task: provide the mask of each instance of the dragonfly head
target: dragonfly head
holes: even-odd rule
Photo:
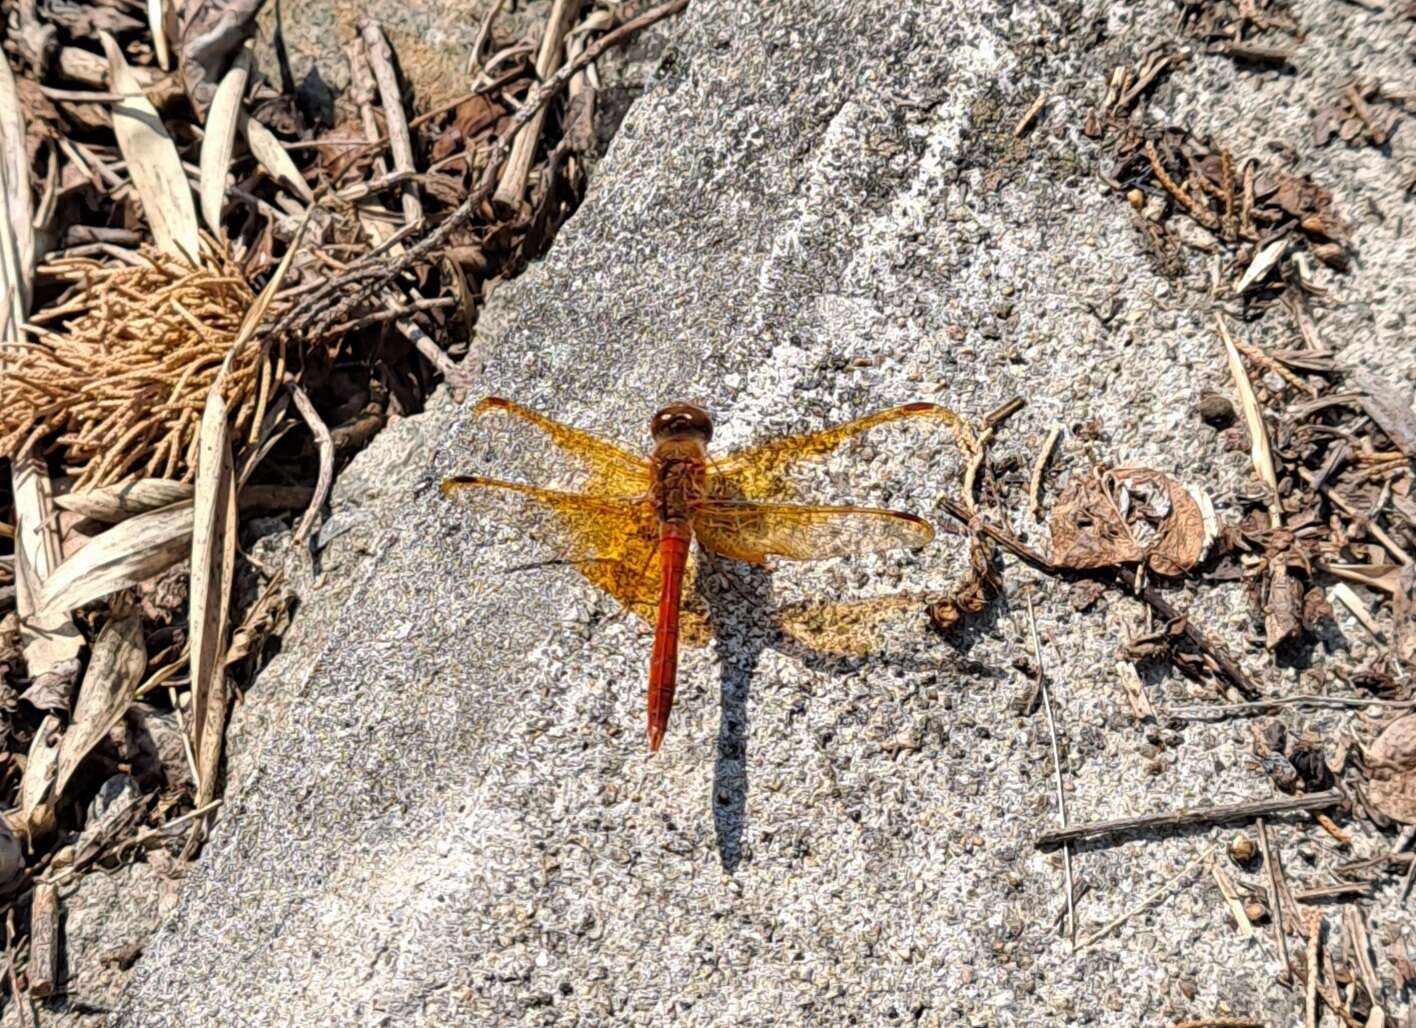
[[[651,434],[654,441],[658,442],[668,438],[680,438],[685,437],[696,438],[706,444],[712,437],[712,422],[708,413],[700,408],[686,403],[676,403],[665,407],[656,413],[651,422]]]

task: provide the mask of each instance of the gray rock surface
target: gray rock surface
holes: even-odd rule
[[[1140,609],[1116,599],[1102,613],[1074,614],[1062,589],[1011,569],[1009,601],[955,640],[914,625],[886,657],[831,662],[786,647],[763,627],[766,602],[947,587],[967,566],[958,537],[942,534],[927,550],[753,574],[723,565],[710,577],[719,641],[683,656],[680,694],[663,752],[648,757],[642,727],[648,638],[564,566],[508,570],[549,556],[508,522],[452,508],[435,487],[451,471],[555,482],[557,468],[448,402],[391,428],[343,475],[291,636],[236,715],[228,802],[177,911],[141,959],[113,1025],[865,1024],[1131,1026],[1222,1015],[1298,1024],[1302,998],[1279,986],[1269,939],[1240,939],[1208,874],[1180,878],[1171,897],[1076,956],[1053,925],[1062,907],[1061,860],[1030,845],[1055,819],[1047,725],[1009,706],[1027,683],[1011,662],[1028,651],[1025,591],[1034,596],[1062,742],[1071,817],[1089,819],[1268,794],[1241,723],[1146,732],[1135,727],[1112,670],[1121,642],[1145,628]],[[1090,175],[1097,151],[1078,129],[1108,67],[1172,36],[1174,9],[1104,5],[694,1],[647,95],[630,110],[583,207],[546,259],[495,296],[481,324],[478,354],[486,388],[639,446],[649,413],[671,397],[702,401],[717,415],[721,450],[911,399],[937,400],[976,417],[1016,394],[1030,401],[995,445],[1027,466],[1049,426],[1097,422],[1094,440],[1069,436],[1057,470],[1083,469],[1091,455],[1152,465],[1231,489],[1248,471],[1192,413],[1201,389],[1229,387],[1211,324],[1207,261],[1169,279],[1150,262],[1129,209]],[[1323,332],[1397,378],[1410,375],[1411,269],[1411,132],[1400,129],[1390,150],[1310,150],[1309,108],[1353,78],[1404,75],[1407,31],[1395,14],[1316,1],[1294,5],[1307,31],[1297,74],[1255,72],[1200,54],[1161,87],[1155,108],[1246,153],[1292,146],[1352,219],[1357,271],[1335,279]],[[815,484],[824,499],[884,502],[932,515],[938,494],[958,492],[959,458],[942,434],[883,431],[829,463]],[[1078,852],[1083,937],[1166,884],[1226,833],[1201,831]],[[1309,883],[1342,855],[1300,820],[1274,826],[1291,876]],[[1378,947],[1413,932],[1389,889],[1367,907]],[[1211,629],[1241,638],[1243,600],[1224,592],[1198,606]],[[1317,670],[1273,669],[1252,653],[1247,662],[1276,689],[1314,686]],[[1012,123],[1042,89],[1055,99],[1027,143],[1011,140]],[[1185,702],[1194,687],[1172,676],[1151,684],[1157,704]],[[1356,857],[1382,844],[1357,825]]]

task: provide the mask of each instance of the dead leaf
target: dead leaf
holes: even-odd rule
[[[61,721],[57,716],[50,714],[43,719],[32,740],[19,793],[19,800],[21,815],[33,834],[37,823],[52,819],[52,806],[48,813],[40,810],[52,785],[61,737]]]
[[[52,798],[56,804],[63,796],[64,790],[81,761],[123,716],[134,697],[134,691],[146,667],[146,655],[140,615],[133,614],[110,620],[104,627],[94,645],[88,668],[81,685],[71,724],[59,744]]]
[[[129,95],[112,106],[113,130],[158,249],[196,265],[200,255],[200,231],[192,194],[175,145],[156,110],[143,94],[118,45],[108,33],[100,33],[100,39],[108,58],[110,78],[114,91]]]
[[[240,116],[240,126],[248,146],[258,162],[273,180],[308,204],[314,202],[314,193],[281,143],[264,124],[242,112]]]
[[[45,582],[40,594],[41,611],[67,611],[148,579],[186,556],[192,533],[192,501],[183,501],[133,517],[102,533],[61,564]]]
[[[221,375],[208,394],[199,434],[194,525],[191,541],[190,630],[190,662],[192,687],[191,728],[194,749],[198,755],[200,805],[214,796],[216,758],[209,753],[219,753],[225,705],[224,648],[234,566],[236,535],[236,489],[226,405],[220,393]]]
[[[79,514],[86,518],[111,524],[118,523],[134,516],[190,499],[192,495],[192,487],[188,484],[162,479],[140,479],[135,481],[90,489],[55,497],[54,502],[59,508]]]
[[[1367,762],[1371,775],[1368,791],[1368,800],[1377,811],[1395,821],[1408,824],[1416,824],[1416,714],[1408,714],[1399,718],[1385,729],[1368,751]]]
[[[241,107],[246,88],[251,60],[250,48],[242,48],[217,88],[206,116],[200,156],[200,189],[202,214],[210,230],[220,239],[225,239],[221,216],[237,130],[242,111]]]
[[[228,57],[250,38],[256,31],[256,17],[265,0],[189,0],[180,5],[178,54],[181,77],[192,106],[203,118],[226,68]]]
[[[38,710],[69,714],[74,690],[82,665],[76,657],[56,665],[34,677],[20,698]]]
[[[1146,562],[1157,574],[1170,577],[1184,575],[1202,558],[1210,539],[1203,510],[1187,489],[1165,474],[1144,468],[1118,468],[1072,481],[1059,497],[1048,523],[1052,542],[1051,560],[1065,567],[1080,570]]]

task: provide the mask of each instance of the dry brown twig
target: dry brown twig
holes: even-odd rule
[[[1042,651],[1037,629],[1036,616],[1032,597],[1029,593],[1027,601],[1034,661],[1034,674],[1047,721],[1054,768],[1054,780],[1059,819],[1062,830],[1066,830],[1068,820],[1062,774],[1062,768],[1055,721],[1042,660]],[[1070,844],[1063,843],[1064,884],[1066,895],[1067,938],[1075,944],[1075,932],[1076,928],[1074,902],[1075,893],[1071,849]]]
[[[1191,808],[1157,814],[1082,823],[1067,828],[1044,832],[1033,842],[1036,848],[1045,849],[1066,843],[1154,829],[1202,825],[1214,825],[1262,819],[1273,814],[1326,809],[1346,803],[1346,796],[1336,789],[1323,792],[1294,796]]]

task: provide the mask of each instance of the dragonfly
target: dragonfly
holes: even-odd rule
[[[449,476],[440,487],[444,497],[511,495],[549,517],[566,558],[582,576],[654,629],[647,688],[648,743],[651,754],[661,748],[677,686],[679,645],[703,645],[710,635],[706,613],[688,601],[696,575],[691,543],[722,557],[764,566],[770,558],[807,561],[896,549],[917,549],[929,544],[935,533],[927,521],[907,512],[862,506],[826,506],[799,503],[793,473],[802,463],[826,457],[847,441],[887,422],[922,419],[944,423],[962,440],[969,429],[949,408],[926,402],[907,403],[825,429],[780,437],[718,457],[708,456],[714,425],[708,412],[690,403],[675,402],[654,413],[649,425],[652,453],[638,453],[495,395],[479,401],[474,417],[495,413],[515,419],[537,431],[585,473],[580,491],[569,492],[477,475]]]

